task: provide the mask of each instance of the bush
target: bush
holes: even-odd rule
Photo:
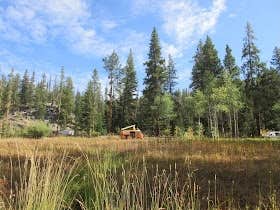
[[[189,127],[185,133],[184,134],[184,138],[187,140],[193,140],[194,138],[194,132],[192,128],[193,127]]]
[[[38,122],[34,122],[26,127],[24,132],[24,136],[30,138],[35,138],[37,139],[48,136],[50,135],[52,130],[51,129],[47,124],[41,121],[36,121]]]

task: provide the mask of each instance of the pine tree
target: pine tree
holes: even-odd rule
[[[242,70],[245,77],[245,83],[246,87],[245,88],[247,96],[250,96],[251,94],[252,89],[255,87],[256,83],[256,77],[259,75],[260,71],[260,65],[259,50],[254,43],[255,39],[254,33],[252,27],[249,22],[248,24],[247,22],[246,29],[246,35],[245,35],[243,47],[242,52],[242,59],[243,61]]]
[[[210,81],[221,77],[222,73],[222,68],[220,60],[218,56],[218,53],[210,37],[208,35],[205,42],[205,43],[202,49],[203,55],[202,65],[203,69],[202,76],[202,82],[201,87],[203,91],[206,91],[207,87],[208,89],[212,81]]]
[[[45,119],[46,111],[46,104],[48,99],[47,96],[48,96],[47,89],[47,79],[45,74],[44,73],[41,80],[35,89],[35,93],[34,104],[36,109],[36,113],[35,117],[38,119],[44,120]]]
[[[11,72],[8,77],[8,80],[4,83],[2,99],[2,109],[4,117],[4,120],[8,120],[9,115],[10,113],[12,101],[12,90],[13,76],[13,72]]]
[[[93,88],[94,106],[94,111],[95,117],[94,115],[95,121],[95,132],[102,133],[104,132],[104,125],[103,121],[104,117],[104,105],[102,96],[101,91],[101,84],[99,78],[97,69],[94,69],[92,76]]]
[[[226,46],[226,53],[223,61],[225,70],[228,72],[231,77],[231,78],[236,79],[240,78],[239,77],[239,69],[237,65],[236,66],[235,58],[233,57],[231,48],[227,45]]]
[[[104,67],[108,73],[109,85],[109,89],[108,93],[109,99],[108,103],[107,116],[107,129],[108,133],[112,133],[114,129],[117,126],[114,124],[113,113],[114,109],[115,111],[115,99],[118,95],[116,94],[120,91],[116,91],[118,87],[116,87],[119,83],[119,79],[121,67],[120,65],[119,58],[115,51],[113,51],[111,55],[108,56],[103,59],[104,65]]]
[[[122,115],[121,125],[122,127],[136,123],[136,111],[137,101],[136,97],[137,93],[137,85],[136,74],[133,57],[132,51],[130,50],[129,56],[128,56],[126,65],[124,69],[124,73],[125,75],[123,79],[123,83],[124,87],[123,92],[121,97]]]
[[[273,52],[273,56],[271,62],[272,66],[280,73],[280,48],[276,47],[275,47]]]
[[[82,111],[81,109],[82,115],[82,129],[85,131],[88,136],[93,136],[97,134],[99,134],[103,132],[103,104],[101,94],[100,82],[98,76],[97,70],[95,69],[94,69],[92,77],[88,84],[82,100]]]
[[[82,105],[83,97],[82,97],[80,92],[79,91],[76,93],[75,100],[75,111],[74,109],[75,120],[74,127],[75,135],[81,135],[83,121],[82,120],[82,113],[83,109]]]
[[[145,88],[143,92],[143,94],[148,100],[152,102],[155,98],[157,96],[162,94],[163,92],[164,84],[166,81],[166,77],[165,60],[162,58],[161,53],[161,49],[158,34],[155,28],[154,28],[152,33],[151,35],[150,48],[148,56],[148,61],[143,64],[146,66],[146,76],[144,80]]]
[[[194,91],[197,90],[201,89],[202,79],[203,68],[202,64],[203,58],[203,42],[200,40],[196,50],[196,53],[193,58],[194,62],[194,64],[192,70],[192,82],[190,86]]]
[[[82,106],[82,129],[89,137],[94,131],[94,116],[95,112],[94,107],[94,99],[93,88],[93,84],[92,80],[90,80],[87,85],[87,87],[83,97]]]
[[[160,117],[158,112],[152,112],[152,110],[155,110],[158,104],[155,99],[159,100],[163,94],[164,90],[164,83],[165,85],[167,75],[166,74],[165,61],[161,55],[161,49],[158,35],[156,29],[154,28],[151,35],[150,47],[148,55],[148,61],[144,63],[146,67],[146,76],[144,82],[145,87],[143,91],[143,98],[141,107],[143,110],[142,121],[142,125],[148,132],[158,136],[160,133],[159,123],[157,121]]]
[[[208,90],[209,90],[210,86],[214,80],[221,77],[222,69],[220,59],[218,58],[218,54],[213,43],[211,39],[208,35],[205,42],[202,46],[202,42],[200,40],[197,50],[196,54],[194,58],[195,63],[192,72],[192,77],[193,81],[191,85],[191,87],[195,90],[200,90],[204,92]]]
[[[20,93],[20,103],[23,110],[25,110],[31,108],[31,104],[32,98],[30,94],[31,93],[30,88],[30,80],[29,75],[27,69],[24,74],[23,78],[21,82]]]
[[[60,87],[62,88],[61,93],[61,101],[59,114],[58,118],[58,122],[61,128],[65,128],[68,126],[72,126],[73,122],[74,101],[74,90],[73,83],[71,77],[67,77],[65,81],[65,85],[62,84]]]
[[[29,88],[30,102],[29,106],[30,108],[34,108],[35,94],[35,72],[32,72],[32,75],[30,79]]]
[[[273,111],[273,106],[279,102],[280,102],[280,74],[274,69],[265,69],[261,75],[258,79],[258,84],[256,92],[256,99],[257,101],[255,103],[257,107],[256,108],[260,114],[259,116],[261,119],[261,127],[263,128],[270,129],[272,130],[277,129],[278,126],[274,119],[277,118],[277,117]]]
[[[18,111],[20,104],[20,97],[19,93],[20,83],[20,75],[18,74],[14,75],[14,70],[12,69],[8,77],[9,77],[11,84],[11,90],[12,94],[11,99],[11,106],[10,110],[11,112]]]
[[[167,77],[166,86],[165,88],[169,94],[173,94],[174,90],[175,87],[177,83],[176,80],[177,79],[176,72],[175,64],[171,55],[169,55],[168,58],[167,73]]]
[[[242,58],[243,62],[242,69],[245,79],[245,86],[246,106],[247,110],[244,113],[248,116],[244,116],[251,122],[248,122],[250,129],[248,132],[249,135],[259,135],[261,125],[260,120],[259,113],[257,113],[256,104],[255,102],[258,100],[255,96],[256,96],[257,82],[257,77],[260,76],[263,67],[260,62],[259,54],[259,50],[254,43],[255,39],[254,33],[251,25],[247,22],[246,29],[246,33],[244,41],[242,52]]]

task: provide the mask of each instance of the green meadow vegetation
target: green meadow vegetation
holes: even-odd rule
[[[121,140],[117,137],[112,136],[88,139],[74,137],[46,138],[41,140],[15,139],[1,139],[0,144],[0,209],[55,209],[157,209],[280,209],[279,201],[280,142],[268,139],[242,139],[236,140],[222,139],[215,141],[207,139],[197,140],[147,138],[143,140]]]

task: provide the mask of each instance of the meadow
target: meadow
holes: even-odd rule
[[[267,139],[241,139],[235,140],[223,139],[216,141],[210,139],[194,140],[147,138],[143,140],[121,140],[117,137],[111,136],[110,137],[86,138],[45,138],[41,140],[19,139],[0,139],[0,209],[106,209],[152,209],[156,210],[161,209],[280,209],[279,197],[280,193],[280,141]]]

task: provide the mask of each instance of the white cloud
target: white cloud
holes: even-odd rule
[[[163,28],[166,33],[175,40],[176,47],[180,52],[187,48],[200,36],[214,29],[220,15],[225,9],[225,0],[213,0],[211,7],[207,9],[200,6],[195,2],[191,0],[168,0],[161,4],[163,23]]]
[[[133,0],[132,2],[131,11],[133,15],[143,15],[149,12],[153,12],[158,8],[160,1],[156,0]]]
[[[116,21],[112,20],[102,20],[101,23],[101,25],[103,29],[104,30],[106,31],[114,29],[119,25]]]
[[[88,2],[85,0],[47,0],[49,1],[41,0],[34,1],[26,0],[15,0],[6,7],[0,8],[2,14],[0,18],[0,32],[2,37],[8,40],[17,41],[21,43],[30,43],[28,42],[43,43],[56,38],[64,40],[68,46],[79,53],[85,54],[89,53],[91,54],[104,55],[106,49],[112,46],[107,44],[105,40],[98,36],[94,27],[94,21],[91,15]]]
[[[183,56],[183,53],[180,51],[179,50],[174,44],[170,44],[166,42],[163,41],[162,44],[162,52],[164,57],[167,58],[169,54],[170,55],[174,58],[174,57],[179,58]]]
[[[195,42],[197,41],[198,37],[207,33],[208,33],[214,29],[221,14],[226,8],[226,0],[212,0],[212,4],[208,9],[200,5],[194,0],[163,0],[159,1],[153,0],[134,0],[132,6],[132,12],[136,14],[145,14],[150,12],[162,18],[162,27],[164,31],[169,37],[172,40],[174,40],[172,44],[164,43],[163,42],[163,46],[167,48],[175,57],[180,57],[183,55],[183,51]]]

